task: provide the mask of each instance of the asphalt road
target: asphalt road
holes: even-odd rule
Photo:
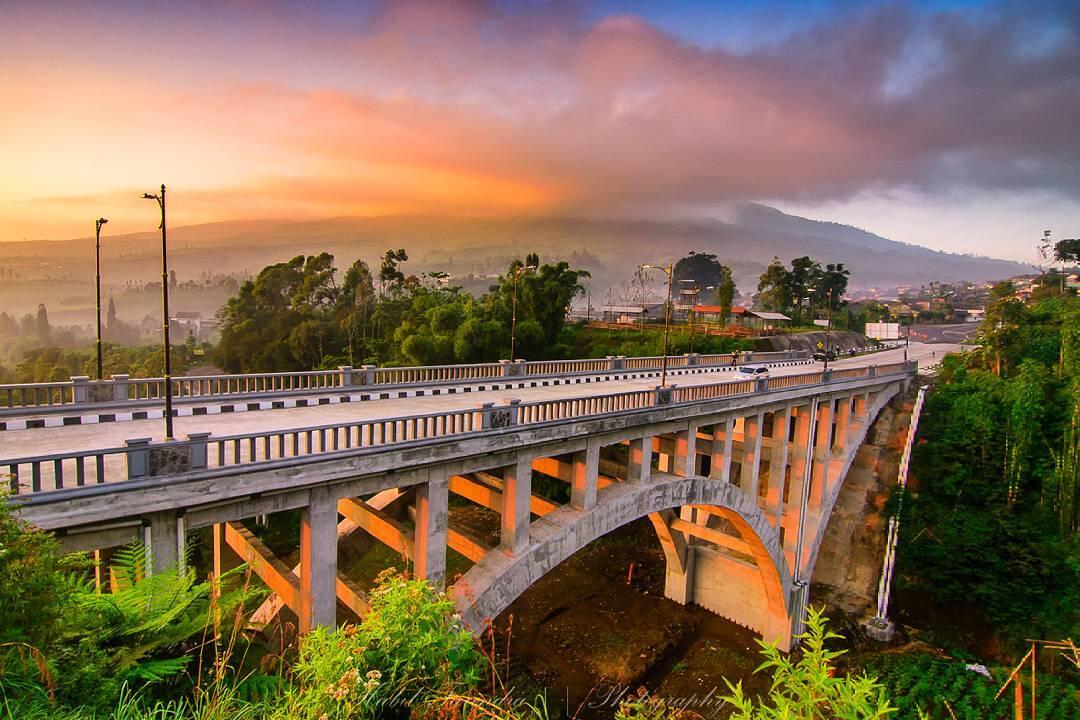
[[[658,384],[655,378],[614,380],[587,385],[578,384],[396,399],[223,414],[180,417],[174,419],[176,437],[183,438],[189,433],[208,432],[219,435],[297,428],[370,419],[402,417],[409,415],[475,407],[484,402],[500,403],[511,396],[524,402],[560,398],[573,398],[651,388]],[[147,437],[161,439],[163,420],[151,419],[124,422],[15,430],[0,432],[0,464],[6,459],[86,449],[99,449],[123,446],[126,439]],[[830,367],[838,368],[888,364],[903,360],[903,348],[831,362]],[[907,355],[924,366],[937,363],[946,352],[962,350],[959,345],[934,345],[912,342]],[[707,372],[671,378],[671,385],[688,386],[740,380],[731,373]],[[776,376],[800,374],[820,369],[821,363],[775,368],[771,373]]]
[[[947,325],[917,325],[910,328],[911,340],[931,344],[939,344],[943,343],[956,344],[961,343],[966,339],[973,336],[978,331],[979,323],[962,323]]]

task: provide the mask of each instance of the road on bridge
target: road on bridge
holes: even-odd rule
[[[980,323],[960,323],[962,324],[939,325],[918,325],[910,327],[911,338],[927,344],[952,344],[961,343],[965,340],[971,338],[978,330]]]
[[[174,421],[176,438],[185,438],[188,433],[208,432],[218,436],[309,427],[334,423],[401,417],[418,414],[472,408],[486,402],[500,403],[507,398],[518,398],[524,402],[568,398],[576,398],[652,388],[658,384],[656,378],[635,378],[590,383],[413,397],[234,413],[176,417]],[[4,459],[65,452],[122,447],[127,439],[145,438],[162,439],[163,425],[161,418],[121,422],[5,431],[0,433],[0,465]],[[912,342],[908,351],[909,358],[925,366],[938,362],[946,352],[962,350],[961,346]],[[894,363],[903,360],[904,350],[900,348],[870,355],[843,359],[830,364],[836,368],[856,367]],[[670,377],[671,384],[682,387],[740,380],[733,373],[716,371]],[[820,369],[821,363],[774,368],[773,376],[795,375]]]

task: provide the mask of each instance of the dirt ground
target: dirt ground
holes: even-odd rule
[[[719,696],[727,692],[723,679],[743,680],[745,686],[756,691],[766,689],[767,678],[751,675],[759,660],[753,633],[694,606],[682,606],[663,597],[664,559],[649,521],[639,521],[592,543],[536,583],[496,620],[495,650],[501,667],[509,667],[509,677],[504,679],[517,693],[545,691],[550,709],[578,718],[611,718],[621,700],[640,688],[682,704],[706,717],[717,716]]]

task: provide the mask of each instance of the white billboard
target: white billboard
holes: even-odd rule
[[[891,323],[879,322],[875,323],[867,322],[865,328],[865,334],[868,338],[872,338],[880,340],[897,340],[901,338],[900,331],[900,323]]]

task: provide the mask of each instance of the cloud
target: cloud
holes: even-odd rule
[[[516,205],[599,212],[653,211],[755,198],[838,199],[876,187],[907,187],[929,192],[1021,188],[1073,193],[1080,188],[1080,144],[1075,141],[1075,122],[1080,113],[1080,49],[1077,14],[1062,5],[1034,18],[1007,4],[981,13],[955,11],[926,15],[900,3],[843,15],[772,45],[741,53],[692,46],[633,16],[612,16],[590,26],[566,12],[533,24],[483,3],[389,3],[371,30],[353,41],[346,63],[357,63],[357,88],[313,90],[296,98],[298,124],[287,140],[341,172],[382,168],[426,170],[435,182],[504,188],[490,198],[493,209],[513,202],[513,187],[530,199]],[[415,189],[421,203],[426,188]]]
[[[1075,4],[1006,3],[929,13],[905,3],[843,8],[779,41],[740,51],[694,45],[635,15],[618,15],[592,20],[571,2],[508,3],[459,0],[378,2],[357,16],[339,16],[329,8],[313,20],[286,3],[275,6],[232,4],[191,43],[191,27],[199,27],[200,10],[185,10],[184,36],[162,39],[171,73],[198,67],[200,75],[157,88],[142,84],[141,107],[167,106],[174,116],[160,121],[185,149],[184,181],[195,186],[203,160],[219,175],[204,177],[205,187],[241,189],[260,213],[276,206],[282,213],[342,214],[380,209],[474,213],[675,214],[765,197],[803,203],[844,200],[877,188],[939,194],[1016,189],[1074,195],[1080,190],[1080,146],[1074,129],[1080,113],[1080,12]],[[101,45],[123,55],[121,38],[94,38]],[[222,170],[232,159],[247,166],[247,174]],[[290,57],[303,71],[289,72]],[[79,194],[70,188],[49,195]]]

